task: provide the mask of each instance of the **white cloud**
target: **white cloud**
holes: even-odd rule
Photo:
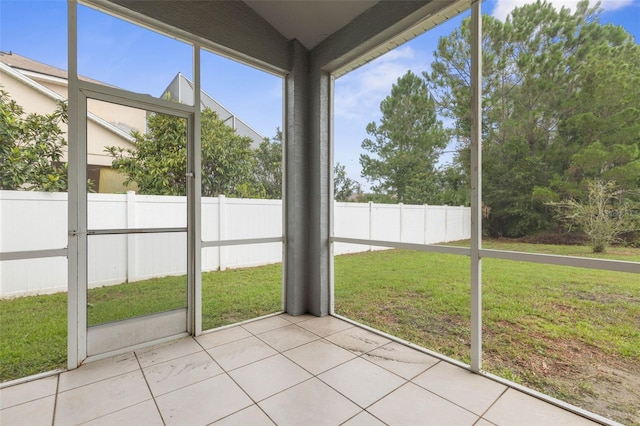
[[[428,69],[428,64],[430,60],[427,55],[416,51],[411,46],[404,46],[393,50],[356,70],[336,80],[336,90],[335,113],[336,117],[347,119],[365,119],[370,122],[379,116],[379,103],[390,93],[392,85],[410,69],[418,75],[424,70]]]
[[[360,174],[359,154],[363,152],[361,146],[363,139],[367,137],[366,126],[369,122],[378,121],[381,115],[379,108],[380,102],[390,94],[392,85],[409,70],[420,76],[422,71],[428,70],[432,57],[433,45],[423,42],[415,46],[405,45],[395,49],[367,64],[339,78],[335,85],[334,122],[335,129],[334,160],[346,166],[347,173],[350,178],[358,180],[366,190],[368,186]]]
[[[506,17],[514,8],[535,2],[535,0],[495,0],[495,6],[492,12],[492,16],[499,20],[504,21]],[[611,11],[623,8],[632,4],[633,0],[601,0],[601,7],[606,11]],[[576,5],[581,0],[548,0],[557,10],[564,6],[572,10],[575,10]],[[595,4],[595,1],[591,0],[591,5]]]

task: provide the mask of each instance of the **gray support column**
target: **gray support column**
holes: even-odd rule
[[[309,185],[308,174],[308,132],[309,78],[309,52],[295,39],[290,45],[290,71],[285,80],[285,113],[284,136],[285,145],[284,168],[285,189],[284,194],[285,258],[284,280],[285,286],[285,311],[292,315],[299,315],[307,312],[309,276],[308,260],[309,237],[308,214]]]
[[[329,314],[330,296],[329,292],[331,259],[329,242],[331,198],[330,185],[331,181],[330,140],[331,119],[330,96],[332,83],[330,74],[312,66],[309,53],[300,43],[294,40],[291,44],[291,69],[286,78],[285,123],[285,230],[286,234],[285,249],[285,310],[293,315],[305,313],[321,316]]]
[[[314,66],[312,61],[312,68],[310,72],[310,114],[309,123],[310,127],[309,178],[309,213],[308,217],[309,241],[309,278],[308,311],[317,316],[323,316],[330,313],[330,271],[331,259],[329,238],[330,232],[331,193],[330,186],[332,181],[330,173],[331,169],[330,153],[331,115],[331,101],[330,96],[332,83],[330,74]]]

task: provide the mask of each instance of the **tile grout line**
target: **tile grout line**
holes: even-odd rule
[[[13,405],[4,407],[0,409],[0,412],[11,409],[28,404],[33,402],[42,400],[54,396],[54,412],[55,410],[55,405],[57,401],[57,396],[58,386],[56,382],[56,389],[53,393],[31,399],[17,403]],[[13,386],[19,386],[25,383],[21,383]],[[42,379],[37,379],[33,381],[41,380]],[[47,377],[53,377],[52,375]],[[9,389],[9,387],[3,389]],[[1,420],[1,414],[0,417]]]
[[[491,403],[487,409],[483,412],[478,421],[480,421],[480,419],[484,419],[484,420],[493,424],[495,424],[484,418],[484,416],[504,395],[504,394],[511,388],[507,386],[505,388],[495,400]]]
[[[398,377],[404,381],[403,383],[388,392],[365,407],[363,407],[343,393],[318,377],[316,376],[317,379],[360,408],[363,410],[344,422],[345,423],[352,418],[355,417],[363,412],[365,412],[373,417],[377,420],[386,425],[389,425],[367,410],[371,407],[394,392],[410,383],[416,385],[422,389],[427,390],[412,382],[413,379],[427,371],[436,365],[440,363],[440,360],[426,369],[412,377],[411,379],[407,379],[384,367],[378,365],[362,357],[363,356],[377,349],[394,342],[392,341],[366,352],[362,353],[350,360],[324,371],[318,375],[323,374],[349,362],[357,358],[361,358],[365,361]],[[440,396],[441,395],[433,394],[449,402],[451,402]]]
[[[465,407],[453,401],[452,401],[445,397],[429,389],[425,388],[422,386],[412,381],[409,382],[423,390],[428,392],[439,398],[464,410],[468,412],[477,417],[478,417],[478,420],[483,417]]]
[[[279,327],[256,334],[248,330],[241,326],[244,329],[253,335],[251,336],[256,338],[277,352],[276,354],[268,356],[259,360],[254,361],[242,366],[229,370],[229,372],[251,365],[266,359],[274,357],[279,354],[316,378],[317,375],[308,370],[291,359],[283,353],[306,345],[317,341],[322,340],[329,344],[333,345],[352,353],[354,353],[326,339],[326,337],[339,333],[348,329],[341,330],[335,333],[330,334],[326,336],[322,336],[298,325],[298,323],[293,323],[290,325],[295,325],[304,331],[314,334],[317,338],[313,340],[284,350],[280,350],[262,339],[258,335],[274,331],[289,326],[289,325]],[[321,374],[347,362],[351,360],[348,360],[318,374]],[[250,338],[248,337],[236,340],[228,343],[236,342],[242,340]],[[299,322],[309,321],[307,319]],[[224,372],[228,371],[223,368]],[[223,344],[218,346],[224,346]]]
[[[363,413],[367,413],[368,414],[377,420],[381,423],[386,426],[389,426],[389,424],[383,421],[371,413],[366,410],[367,409],[362,409],[360,412],[351,417],[340,424],[340,426],[342,426],[351,420],[360,415]]]
[[[364,412],[366,412],[378,420],[385,424],[386,423],[368,411],[369,408],[380,401],[407,384],[412,382],[413,378],[417,377],[439,363],[439,361],[423,370],[422,372],[418,373],[410,379],[407,379],[392,371],[382,366],[378,365],[362,356],[367,355],[375,350],[383,347],[394,342],[389,342],[368,351],[360,353],[354,358],[319,374],[323,374],[348,362],[352,361],[357,358],[361,358],[362,360],[371,364],[402,379],[405,382],[394,388],[365,407],[360,406],[360,405],[329,384],[318,377],[318,379],[330,387],[353,403],[362,408]],[[336,344],[337,346],[342,347],[342,346]],[[344,348],[342,349],[349,350]]]
[[[260,407],[259,403],[287,391],[292,388],[300,385],[311,380],[316,379],[333,390],[356,406],[362,408],[359,404],[352,400],[335,389],[318,377],[319,374],[322,374],[346,363],[358,357],[355,353],[355,357],[330,368],[317,374],[311,372],[288,357],[281,351],[273,347],[273,346],[259,338],[258,334],[256,334],[242,327],[244,329],[264,343],[276,351],[277,353],[237,368],[227,372],[224,368],[223,370],[230,378],[253,402],[273,423],[277,425],[277,423]],[[281,390],[258,401],[256,401],[249,395],[247,393],[242,386],[241,386],[230,376],[229,372],[251,365],[276,356],[280,355],[312,376],[300,382]],[[333,335],[346,330],[352,327],[329,334],[325,336],[321,336],[303,327],[297,326],[301,329],[317,336],[319,338],[292,348],[286,349],[285,351],[291,350],[304,345],[322,340],[327,343],[345,350],[352,354],[354,353],[338,345],[326,339],[326,337]],[[277,327],[271,330],[263,331],[261,334],[276,330],[280,328],[288,327],[287,326]],[[296,323],[291,323],[294,325],[299,325]],[[366,410],[362,409],[361,412]],[[242,409],[248,408],[246,407]],[[219,419],[215,421],[221,420]]]
[[[359,352],[352,351],[326,338],[353,328],[360,329],[359,327],[354,326],[322,336],[303,327],[297,326],[302,330],[315,335],[317,339],[311,341],[282,351],[274,347],[259,337],[259,335],[292,325],[298,325],[292,322],[291,324],[279,327],[256,334],[239,325],[243,329],[251,334],[251,336],[232,341],[224,344],[228,344],[254,337],[276,351],[276,353],[228,371],[220,365],[201,343],[192,337],[197,344],[234,384],[236,384],[251,401],[253,405],[257,406],[274,424],[276,422],[260,407],[259,403],[294,387],[302,384],[315,378],[361,409],[357,415],[364,411],[383,423],[385,423],[366,410],[368,408],[395,391],[409,383],[416,385],[412,380],[440,363],[441,360],[423,370],[411,378],[407,379],[384,367],[376,364],[363,357],[375,350],[381,348],[392,343],[392,341],[376,347],[366,352]],[[318,376],[341,366],[357,358],[360,358],[369,363],[402,379],[405,382],[384,395],[365,407],[361,406],[347,396],[324,381]],[[311,377],[293,385],[281,390],[258,401],[254,400],[239,383],[234,380],[230,373],[231,372],[276,356],[281,355],[291,362],[311,375]],[[326,343],[344,350],[354,355],[354,358],[347,360],[317,374],[313,373],[286,356],[283,352],[285,352],[317,341],[321,340]],[[152,392],[137,355],[134,353],[140,369],[151,394],[157,409],[164,423],[164,420],[155,400],[155,397]],[[429,390],[417,385],[421,388],[467,411],[470,411]],[[250,407],[249,405],[235,412],[214,421],[214,423],[220,420],[233,415]],[[193,354],[188,354],[182,356],[170,359],[162,362],[167,362]]]
[[[321,379],[318,375],[323,374],[347,363],[357,358],[360,358],[369,363],[386,371],[391,373],[405,381],[404,383],[400,385],[365,407],[363,407],[363,410],[368,412],[367,409],[397,390],[410,383],[462,409],[478,417],[478,421],[482,417],[466,408],[440,395],[413,382],[415,378],[423,374],[442,362],[443,360],[437,358],[437,362],[428,367],[424,370],[418,373],[410,379],[406,379],[398,374],[363,357],[373,351],[393,343],[392,341],[385,344],[370,350],[370,351],[357,354],[355,358],[349,360],[337,365],[314,376],[323,383],[330,387],[337,392],[359,407],[362,407],[360,405]],[[352,353],[354,352],[326,339],[325,338],[340,332],[338,332],[331,334],[321,338],[328,342]],[[354,325],[355,328],[363,329]],[[502,393],[496,400],[502,396]]]
[[[255,406],[267,416],[272,423],[277,424],[259,405],[247,392],[240,384],[236,382],[226,369],[224,369],[202,345],[194,338],[196,342],[216,365],[222,370],[221,374],[225,374],[235,385],[239,387],[244,394],[252,401],[252,405]],[[228,415],[215,420],[210,424],[213,424],[223,419],[227,418],[244,410],[252,406],[251,405],[229,414]],[[279,354],[279,351],[278,353],[264,359],[270,358]],[[235,341],[243,340],[244,339],[239,339]],[[253,333],[252,336],[257,337]],[[253,364],[251,363],[246,365]]]
[[[345,364],[350,361],[358,357],[352,358],[335,365],[327,369],[316,374],[308,370],[304,367],[295,361],[288,357],[283,353],[282,355],[293,363],[309,373],[312,377],[317,378],[324,383],[318,376]],[[329,341],[328,341],[322,337],[319,339],[315,340],[309,343],[318,342],[316,341],[320,340],[324,341],[329,344],[340,347]],[[345,350],[347,349],[341,348]],[[348,351],[352,354],[352,352]],[[305,345],[300,345],[303,346]]]
[[[148,381],[141,364],[137,353],[134,351],[133,353],[136,359],[137,364],[140,371],[146,384],[154,404],[162,422],[166,426],[166,422],[159,407],[157,403],[156,398],[152,391]]]
[[[227,371],[223,369],[224,374],[248,397],[252,404],[221,418],[214,421],[214,423],[240,412],[248,408],[252,405],[255,406],[263,412],[269,419],[273,423],[277,425],[277,423],[260,407],[258,403]],[[267,357],[270,358],[272,357]],[[241,368],[243,367],[238,367]]]
[[[54,426],[55,424],[56,411],[57,409],[58,395],[60,383],[60,374],[58,374],[56,378],[56,387],[54,395],[54,404],[51,422],[51,425]]]
[[[138,354],[136,350],[132,351],[132,352],[136,358],[140,370],[142,371],[142,369],[152,367],[156,365],[171,361],[187,356],[192,355],[197,353],[198,351],[188,353],[177,356],[161,361],[162,362],[153,363],[145,367],[142,366],[138,357]],[[161,344],[145,348],[139,349],[144,352],[149,352],[150,349],[165,346],[169,346],[177,343],[183,340],[190,339],[197,343],[202,349],[202,347],[193,336],[185,336],[175,340],[168,342],[161,343]]]
[[[222,375],[227,373],[225,369],[203,348],[202,352],[203,352],[220,368],[221,372],[211,377],[207,377],[197,380],[192,383],[187,384],[168,391],[161,394],[156,397],[152,391],[152,396],[154,400],[158,397],[161,397],[185,388],[205,381]],[[142,373],[146,381],[146,376],[144,373],[144,368],[151,368],[155,366],[180,359],[186,357],[194,355],[200,352],[195,352],[193,353],[184,355],[180,357],[174,358],[146,367],[142,368]],[[201,347],[200,343],[196,341]]]
[[[322,339],[322,337],[293,323],[286,326],[280,327],[270,330],[257,334],[252,335],[257,338],[261,341],[280,353],[286,351],[298,348],[312,342]],[[291,326],[295,326],[300,329],[304,331],[312,334],[316,336],[316,338],[308,342],[302,343],[296,346],[282,350],[282,351],[260,337],[261,335],[275,331],[282,328],[290,327]]]
[[[228,375],[231,380],[246,394],[256,407],[257,406],[274,424],[278,425],[262,408],[259,403],[289,390],[290,389],[309,381],[315,378],[332,389],[352,403],[359,407],[359,405],[324,382],[313,373],[286,356],[283,352],[291,350],[319,340],[323,340],[327,343],[339,347],[340,346],[324,338],[345,330],[341,330],[335,333],[330,334],[324,337],[305,328],[300,326],[296,323],[289,321],[291,324],[267,330],[257,334],[249,330],[244,327],[240,326],[247,331],[253,336],[277,352],[274,354],[228,371],[223,368],[224,373]],[[258,401],[254,400],[239,383],[237,383],[229,373],[236,370],[280,355],[312,376],[300,382],[281,390]],[[318,337],[316,339],[282,351],[274,347],[270,344],[259,337],[259,335],[273,331],[282,328],[293,325]],[[321,374],[347,362],[351,360],[348,360],[318,374]],[[228,417],[247,408],[247,407],[234,413],[232,413],[224,417]],[[302,322],[309,320],[299,321]],[[210,357],[214,358],[209,354]]]
[[[223,372],[227,372],[226,371],[204,347],[198,340],[192,337],[195,342],[201,347],[203,352],[220,368]]]
[[[370,355],[370,353],[376,350],[384,347],[395,342],[392,341],[371,350],[367,352],[363,353],[358,356],[364,360],[376,366],[397,376],[406,381],[411,381],[420,375],[424,373],[434,367],[442,361],[438,360],[433,364],[408,379],[381,365],[379,365],[372,361],[368,359],[364,358],[364,355],[371,356],[376,356],[374,355]],[[399,360],[392,360],[397,361]]]
[[[392,342],[390,342],[372,349],[370,351],[358,354],[333,342],[325,338],[334,335],[352,328],[359,328],[354,326],[355,327],[350,327],[325,336],[321,336],[301,327],[299,327],[316,335],[320,338],[298,346],[299,347],[321,340],[329,344],[345,350],[351,354],[355,355],[354,358],[347,360],[319,373],[315,374],[308,370],[304,367],[288,357],[279,350],[278,353],[313,376],[309,378],[265,398],[260,401],[263,401],[292,388],[315,378],[361,409],[361,411],[352,417],[352,418],[364,411],[369,407],[399,388],[407,384],[410,380],[404,378],[389,370],[363,358],[361,356],[388,344]],[[388,372],[393,374],[401,379],[405,381],[405,382],[366,407],[361,406],[346,395],[323,380],[318,376],[341,366],[358,358],[361,358],[365,361]],[[367,411],[367,413],[379,420],[377,417]],[[295,348],[285,350],[287,351]],[[382,423],[386,424],[385,422],[381,421]],[[349,420],[348,418],[345,422]]]
[[[208,351],[204,347],[199,341],[192,337],[192,338],[196,343],[208,356],[214,363],[220,367],[222,372],[237,386],[243,391],[252,403],[252,404],[226,416],[214,421],[218,421],[222,419],[233,415],[254,405],[268,417],[272,422],[273,420],[260,406],[257,401],[252,398],[239,383],[235,381],[229,373],[238,369],[276,356],[277,355],[281,355],[311,375],[311,377],[264,398],[261,401],[265,400],[315,378],[357,406],[361,408],[361,411],[356,416],[361,413],[365,412],[377,419],[377,418],[367,411],[367,408],[371,406],[403,386],[410,382],[415,385],[411,380],[432,368],[439,363],[440,360],[434,364],[428,367],[411,378],[407,379],[382,366],[378,365],[363,357],[376,349],[379,349],[393,342],[389,342],[373,348],[366,352],[352,351],[342,346],[327,339],[329,337],[349,329],[349,328],[332,333],[325,336],[320,336],[313,332],[302,327],[298,327],[301,329],[317,336],[318,338],[309,342],[281,351],[259,337],[259,335],[245,329],[247,331],[254,337],[277,352],[276,353],[261,359],[228,371],[222,367]],[[357,358],[360,358],[369,363],[402,379],[403,383],[365,407],[362,407],[354,401],[318,377],[318,376],[343,365]],[[345,350],[354,355],[354,357],[317,374],[312,373],[286,356],[283,352],[297,348],[306,344],[318,341],[319,340],[324,340],[324,342],[331,345]],[[138,366],[142,373],[148,388],[163,422],[164,420],[158,406],[146,376],[136,353],[134,353]],[[462,407],[435,393],[425,389],[436,396],[445,400],[469,412],[466,408]],[[259,334],[262,334],[292,325],[298,325],[292,322],[291,324],[265,331]],[[236,340],[228,343],[231,343],[247,339],[248,337]],[[177,357],[163,362],[166,362],[180,358],[182,357]],[[418,385],[422,390],[424,388]],[[483,417],[480,415],[479,419]],[[187,356],[192,354],[187,354]]]
[[[277,354],[246,364],[250,365],[275,356],[279,354],[283,356],[305,371],[312,375],[312,377],[308,379],[282,390],[261,400],[262,401],[270,398],[278,394],[286,391],[305,382],[315,378],[345,398],[352,403],[377,419],[381,420],[365,410],[406,384],[411,382],[411,380],[427,371],[441,362],[438,358],[437,362],[428,367],[411,378],[407,379],[392,371],[382,366],[376,364],[371,361],[364,358],[363,355],[366,355],[375,350],[390,344],[394,342],[392,341],[388,342],[365,352],[357,353],[327,339],[329,337],[348,330],[352,328],[364,330],[360,327],[353,325],[344,329],[322,336],[314,332],[303,327],[299,326],[302,330],[306,331],[318,336],[318,339],[281,351],[260,338],[258,334],[262,334],[289,326],[288,325],[261,332],[263,333],[256,334],[248,330],[252,335],[278,352]],[[390,391],[367,406],[363,407],[319,377],[318,376],[341,366],[357,358],[360,358],[376,367],[380,368],[385,371],[390,373],[404,381],[404,383]],[[328,344],[335,346],[348,352],[356,356],[319,373],[315,374],[308,370],[304,367],[282,353],[317,341],[321,340]],[[439,395],[433,394],[449,402],[451,402]]]
[[[427,371],[436,365],[440,363],[440,360],[434,364],[428,367],[411,378],[407,379],[382,366],[380,366],[362,357],[373,351],[393,342],[388,342],[382,345],[376,347],[366,352],[356,353],[342,346],[327,339],[328,337],[350,329],[348,328],[325,336],[321,336],[313,332],[302,327],[299,328],[317,336],[318,338],[309,342],[282,351],[274,347],[259,337],[259,334],[263,334],[271,331],[290,326],[288,325],[279,327],[257,334],[245,329],[247,331],[254,337],[276,351],[276,354],[274,354],[228,371],[222,367],[204,347],[196,340],[195,341],[222,370],[229,378],[234,383],[243,391],[252,402],[252,404],[258,407],[271,421],[275,422],[260,406],[258,401],[254,400],[239,383],[235,381],[229,373],[236,370],[276,356],[281,355],[311,375],[309,378],[279,391],[259,401],[263,401],[288,390],[292,388],[315,378],[361,409],[361,410],[358,414],[365,412],[384,423],[372,414],[367,411],[368,408],[395,391],[408,383],[412,383],[415,385],[411,380]],[[318,376],[334,369],[354,360],[357,358],[361,358],[372,365],[390,373],[404,381],[401,385],[393,389],[364,408],[347,396],[324,381]],[[317,374],[314,374],[286,356],[283,352],[297,348],[316,341],[322,340],[326,343],[345,350],[354,355],[355,357],[334,366]],[[445,400],[467,411],[464,407],[461,407],[445,398],[426,389],[425,389],[436,396]],[[217,421],[230,416],[248,408],[249,407],[245,407],[218,420]],[[248,339],[248,337],[242,339],[238,339],[233,342],[235,342]]]
[[[382,396],[374,401],[370,404],[364,407],[355,401],[354,401],[346,395],[337,389],[336,389],[330,384],[322,380],[321,378],[317,377],[317,379],[341,395],[354,404],[358,407],[365,411],[373,405],[388,396],[392,393],[409,383],[409,381],[405,379],[404,383],[394,388],[387,393]],[[370,412],[369,414],[373,416]]]
[[[83,384],[79,386],[73,387],[61,392],[71,392],[78,389],[96,384],[129,374],[135,373],[136,371],[140,372],[143,377],[148,388],[149,386],[146,380],[146,378],[141,368],[141,367],[134,350],[131,354],[135,357],[138,364],[137,370],[126,371],[123,373],[119,373],[115,375],[103,378],[99,380]],[[102,415],[86,420],[85,420],[80,424],[84,424],[110,415],[122,411],[140,404],[149,400],[144,400],[132,405],[128,405],[120,408],[114,411],[111,411]],[[154,399],[153,394],[150,390],[151,399]],[[167,425],[166,424],[163,419],[163,424]],[[59,379],[58,381],[58,388],[59,386]],[[57,400],[56,402],[56,408],[57,406]]]
[[[202,379],[167,392],[157,397],[163,396],[207,380],[224,375],[226,375],[233,383],[237,385],[248,398],[252,401],[252,405],[258,405],[244,389],[230,375],[228,371],[224,369],[202,345],[200,342],[191,336],[191,337],[200,347],[205,354],[220,368],[221,372],[214,376]],[[166,424],[156,401],[156,397],[151,390],[148,382],[144,373],[144,370],[139,363],[143,375],[148,386],[157,409],[165,426]],[[250,407],[250,405],[213,421],[212,424]],[[197,354],[199,352],[193,352],[195,353],[185,355],[167,360],[157,364],[156,365],[176,360],[191,355]],[[247,338],[242,338],[228,343],[230,343],[246,339]],[[145,368],[153,367],[153,365],[150,366]],[[270,356],[266,358],[272,357]]]
[[[364,355],[368,355],[372,352],[395,342],[392,339],[392,341],[366,352],[361,353],[358,357],[399,377],[406,381],[401,385],[369,405],[364,409],[365,411],[373,405],[403,386],[405,386],[408,382],[440,398],[465,410],[478,417],[478,420],[474,424],[478,421],[483,418],[484,414],[496,403],[509,388],[507,386],[500,394],[481,415],[475,413],[459,404],[452,401],[445,397],[418,384],[413,381],[414,379],[430,370],[441,363],[447,361],[434,357],[437,361],[433,364],[429,366],[424,370],[416,374],[409,379],[407,379],[392,371],[365,358]],[[457,368],[461,368],[460,366],[448,363]],[[369,331],[356,326],[354,327],[367,331]],[[414,349],[409,347],[409,349],[416,350]],[[424,354],[430,356],[432,355],[426,354]]]

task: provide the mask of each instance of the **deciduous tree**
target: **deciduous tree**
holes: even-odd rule
[[[67,142],[60,124],[66,122],[67,118],[66,104],[62,102],[58,103],[56,110],[49,114],[26,114],[23,108],[14,101],[5,90],[0,90],[0,189],[11,190],[28,190],[54,192],[67,190],[67,166],[62,161],[64,152]]]
[[[589,180],[587,184],[586,195],[581,199],[568,198],[562,201],[550,203],[556,210],[557,217],[568,225],[569,229],[576,228],[584,233],[589,237],[590,245],[594,253],[604,252],[609,245],[617,241],[619,235],[640,229],[639,217],[630,199],[625,196],[625,191],[617,187],[613,181],[606,182],[599,180]]]
[[[256,181],[262,196],[268,199],[282,199],[282,131],[278,128],[276,132],[276,136],[270,139],[266,138],[262,141],[256,151]]]
[[[334,199],[337,201],[353,201],[352,198],[362,193],[362,191],[360,183],[349,177],[347,175],[345,166],[338,162],[335,164],[334,171]]]
[[[180,118],[154,113],[147,118],[147,133],[133,132],[135,140],[133,148],[108,147],[107,150],[113,158],[113,167],[128,175],[128,182],[135,181],[141,193],[163,195],[185,195],[187,163],[186,150],[186,121]],[[223,122],[213,110],[205,109],[202,113],[201,122],[202,196],[212,196],[251,197],[258,195],[254,174],[255,160],[250,138],[240,136]]]

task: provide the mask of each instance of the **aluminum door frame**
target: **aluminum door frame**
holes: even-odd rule
[[[115,355],[138,348],[196,333],[198,328],[195,319],[200,316],[196,311],[196,284],[199,280],[199,262],[197,258],[200,252],[198,227],[200,202],[200,175],[195,172],[196,156],[195,130],[197,111],[194,107],[84,81],[76,81],[75,104],[72,110],[72,100],[70,95],[69,144],[69,251],[69,328],[68,368],[75,368],[83,362]],[[187,224],[186,228],[167,228],[147,230],[88,230],[87,218],[86,166],[87,162],[87,102],[91,99],[173,116],[187,120],[187,138]],[[89,328],[87,321],[87,294],[88,282],[87,259],[87,239],[89,235],[113,234],[114,233],[144,233],[187,232],[187,304],[186,308],[96,326]]]

